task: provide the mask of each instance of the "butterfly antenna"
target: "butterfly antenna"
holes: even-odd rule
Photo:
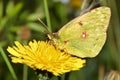
[[[48,27],[39,17],[38,20],[44,27],[45,25],[45,27],[48,32],[50,31],[46,28]]]

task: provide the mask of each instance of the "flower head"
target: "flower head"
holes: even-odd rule
[[[57,76],[64,73],[75,70],[79,70],[79,69],[84,66],[83,65],[86,61],[76,57],[72,57],[71,55],[64,52],[59,51],[61,50],[55,49],[55,47],[48,42],[41,41],[37,41],[35,39],[32,43],[32,40],[28,45],[24,45],[20,44],[17,40],[15,43],[16,46],[6,48],[8,49],[6,50],[10,53],[11,57],[13,63],[20,63],[25,64],[34,69],[39,69],[43,71],[45,70],[52,73]]]

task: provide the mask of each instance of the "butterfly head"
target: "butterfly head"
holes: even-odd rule
[[[50,33],[49,32],[48,37],[50,40],[59,39],[59,37],[57,33]]]

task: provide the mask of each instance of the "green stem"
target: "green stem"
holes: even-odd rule
[[[28,72],[28,66],[27,65],[23,65],[23,80],[27,80]]]
[[[45,13],[47,21],[48,29],[49,32],[52,32],[51,24],[50,19],[48,8],[47,0],[44,0],[44,5]]]
[[[28,78],[28,66],[27,65],[23,65],[23,80],[27,80]],[[23,43],[26,44],[27,44],[28,41],[27,40],[23,40]]]
[[[5,61],[8,68],[14,80],[18,80],[13,68],[9,61],[8,57],[7,56],[1,47],[0,46],[0,51],[2,56]]]

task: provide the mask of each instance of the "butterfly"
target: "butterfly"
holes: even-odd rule
[[[111,12],[109,7],[100,7],[96,8],[82,15],[77,17],[69,22],[61,28],[58,32],[54,33],[48,35],[51,40],[52,40],[56,47],[60,49],[60,50],[64,50],[65,52],[75,56],[83,58],[88,57],[94,57],[98,55],[105,43],[107,34],[106,33],[108,26],[110,20]]]

